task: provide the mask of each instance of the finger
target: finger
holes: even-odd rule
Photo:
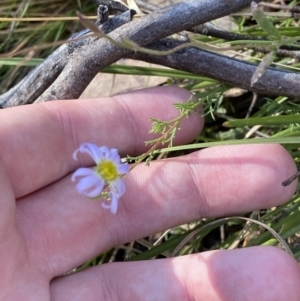
[[[113,246],[137,239],[182,224],[206,217],[230,215],[278,205],[289,199],[294,193],[296,184],[286,187],[282,187],[281,182],[296,170],[293,159],[280,145],[245,145],[232,147],[217,147],[208,149],[183,157],[154,162],[148,167],[141,165],[131,171],[125,179],[127,190],[124,196],[120,200],[118,212],[115,216],[101,207],[101,202],[93,202],[79,195],[68,177],[59,182],[23,199],[18,204],[19,227],[35,254],[33,258],[47,258],[47,262],[39,262],[40,266],[44,265],[45,272],[54,275],[59,275],[79,265],[88,259]]]
[[[0,161],[0,242],[0,264],[1,268],[0,289],[0,300],[30,300],[25,297],[28,288],[35,288],[35,294],[39,291],[38,286],[43,284],[46,280],[39,274],[38,280],[33,278],[38,274],[31,269],[29,272],[27,262],[28,260],[25,243],[20,234],[16,226],[15,219],[16,211],[15,213],[16,204],[13,191],[1,160]],[[25,287],[23,281],[25,278],[30,284]],[[46,299],[38,299],[42,301]],[[31,295],[31,300],[33,300]]]
[[[57,279],[51,284],[51,301],[73,300],[80,301],[86,300],[90,301],[97,300],[125,300],[170,300],[174,301],[191,300],[237,301],[244,300],[279,301],[286,300],[295,301],[299,300],[300,292],[299,282],[300,278],[300,270],[295,260],[279,249],[268,247],[253,247],[248,249],[227,251],[213,251],[176,258],[137,262],[116,263],[103,265],[75,274]]]
[[[160,87],[138,91],[110,98],[82,100],[58,101],[29,106],[17,107],[1,111],[0,146],[0,156],[3,160],[17,197],[28,194],[63,177],[80,164],[72,159],[73,152],[84,142],[90,142],[111,147],[118,148],[122,155],[134,155],[146,150],[144,141],[155,138],[148,133],[151,127],[150,117],[166,120],[173,119],[179,115],[179,111],[173,107],[173,103],[187,101],[190,96],[190,92],[174,87],[164,88]],[[186,143],[192,140],[200,132],[203,122],[202,117],[193,113],[189,118],[182,122],[181,129],[176,136],[174,143]]]

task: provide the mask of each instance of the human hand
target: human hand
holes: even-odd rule
[[[296,183],[284,188],[280,183],[296,171],[295,164],[287,152],[279,145],[251,145],[209,148],[183,157],[154,162],[148,167],[141,163],[125,177],[126,192],[120,200],[117,215],[102,208],[101,202],[94,202],[78,194],[70,176],[78,167],[91,165],[92,161],[86,156],[81,156],[79,161],[74,161],[71,154],[85,141],[117,148],[122,156],[139,154],[147,150],[143,142],[154,137],[148,133],[150,127],[149,116],[169,121],[179,114],[171,104],[189,99],[189,92],[176,88],[154,88],[103,99],[60,101],[1,110],[0,145],[0,241],[1,245],[0,262],[1,269],[0,300],[11,301],[40,301],[156,300],[280,300],[300,300],[300,270],[296,261],[283,251],[273,247],[254,247],[229,251],[215,251],[174,258],[149,261],[105,264],[77,273],[57,278],[96,255],[112,247],[185,223],[205,217],[214,217],[235,214],[278,205],[289,199],[295,191]],[[175,138],[175,143],[188,143],[199,133],[203,125],[203,119],[195,114],[184,120]]]

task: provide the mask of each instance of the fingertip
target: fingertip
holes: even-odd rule
[[[300,296],[300,288],[299,284],[300,276],[300,270],[299,263],[289,254],[284,250],[279,248],[273,247],[264,247],[260,248],[266,257],[270,258],[269,261],[270,261],[269,266],[270,273],[274,271],[278,277],[278,281],[286,288],[290,286],[292,291],[296,289],[297,291],[297,296]],[[277,274],[276,272],[277,269]]]
[[[240,249],[230,250],[209,251],[203,253],[190,255],[189,257],[181,257],[177,259],[181,273],[181,279],[184,280],[184,286],[187,292],[197,300],[220,300],[224,301],[257,300],[264,301],[299,300],[300,290],[299,282],[300,278],[300,270],[298,264],[290,255],[276,247],[259,246]]]
[[[282,182],[288,178],[296,172],[295,162],[288,152],[280,144],[253,144],[247,145],[220,146],[206,149],[195,155],[201,163],[202,174],[205,179],[201,187],[204,197],[204,202],[207,206],[208,216],[218,216],[226,214],[233,214],[277,206],[289,200],[295,192],[297,184],[297,180],[286,187],[282,187]]]
[[[288,185],[284,185],[284,182],[291,177],[297,173],[297,167],[294,160],[290,154],[283,146],[279,145],[274,145],[276,148],[278,152],[278,158],[282,158],[280,159],[283,161],[278,163],[283,166],[282,172],[280,176],[280,177],[282,181],[281,183],[283,188],[286,192],[286,194],[290,197],[294,194],[297,188],[298,181],[298,177]]]
[[[252,300],[264,300],[268,301],[283,300],[299,300],[300,290],[299,284],[300,276],[300,270],[298,264],[291,256],[281,249],[274,247],[251,247],[249,248],[226,251],[210,252],[206,255],[207,259],[207,265],[211,266],[208,280],[216,292],[226,300],[244,300],[246,295]]]
[[[263,173],[258,177],[262,182],[261,186],[266,188],[268,198],[271,206],[279,205],[290,199],[294,194],[296,190],[297,186],[297,180],[293,181],[290,185],[284,187],[281,183],[297,172],[296,164],[294,160],[289,153],[284,147],[279,144],[268,144],[266,145],[257,145],[253,150],[257,153],[257,157],[263,160],[269,160],[269,164],[265,164]]]

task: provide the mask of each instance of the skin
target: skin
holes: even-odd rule
[[[112,98],[50,102],[1,110],[0,145],[0,264],[1,268],[0,291],[0,300],[46,301],[155,300],[281,300],[300,300],[300,270],[296,261],[285,252],[274,247],[254,247],[229,251],[215,251],[181,257],[140,262],[113,263],[95,267],[76,274],[61,276],[92,257],[112,247],[162,230],[205,217],[227,216],[282,204],[292,196],[296,187],[296,181],[287,187],[282,187],[281,182],[293,174],[296,168],[292,158],[280,145],[257,145],[217,147],[202,150],[183,157],[154,162],[148,167],[141,164],[129,173],[125,179],[127,190],[120,200],[117,214],[113,215],[102,208],[100,202],[93,202],[77,193],[74,184],[70,180],[71,174],[79,167],[93,165],[88,156],[81,156],[79,161],[72,160],[72,154],[81,143],[86,142],[118,148],[122,156],[140,154],[146,150],[144,142],[155,136],[148,134],[150,126],[149,117],[170,120],[179,114],[171,104],[189,99],[189,92],[177,88],[155,88],[119,95]],[[176,144],[187,143],[197,136],[203,127],[203,120],[199,114],[194,114],[184,121],[176,137]]]

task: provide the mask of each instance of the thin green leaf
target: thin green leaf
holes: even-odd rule
[[[264,14],[258,7],[257,3],[253,1],[251,3],[251,10],[253,17],[263,30],[268,34],[270,39],[272,39],[272,38],[279,41],[281,40],[281,35],[274,25],[273,24]]]
[[[176,151],[187,150],[198,149],[217,146],[239,145],[254,144],[291,144],[300,145],[300,137],[272,137],[268,138],[255,138],[251,139],[235,140],[218,141],[214,142],[200,143],[179,146],[167,148],[163,148],[154,152],[156,153],[171,152]]]
[[[271,126],[280,125],[288,125],[294,123],[300,123],[300,115],[286,115],[282,116],[277,116],[259,117],[255,118],[239,119],[227,121],[223,123],[223,126],[228,127],[240,127],[244,126],[265,125]]]

